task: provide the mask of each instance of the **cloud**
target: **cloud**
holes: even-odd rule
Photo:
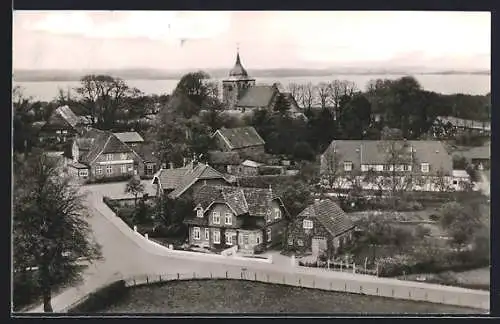
[[[173,11],[153,12],[136,11],[132,12],[81,12],[77,11],[67,12],[56,12],[44,13],[42,18],[37,21],[29,21],[24,27],[29,30],[46,32],[51,34],[74,35],[100,39],[145,38],[156,40],[202,39],[215,37],[227,31],[230,25],[230,12],[177,12]]]

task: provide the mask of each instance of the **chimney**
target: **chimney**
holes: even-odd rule
[[[169,167],[170,169],[174,169],[174,166],[173,162],[169,162]]]

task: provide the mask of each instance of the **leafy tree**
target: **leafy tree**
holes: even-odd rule
[[[85,257],[90,260],[94,260],[100,257],[100,247],[91,240],[90,228],[86,218],[88,214],[83,202],[84,197],[79,193],[77,188],[71,185],[68,178],[61,177],[56,162],[43,153],[37,152],[29,156],[19,167],[14,178],[13,252],[14,260],[14,270],[25,271],[27,267],[34,266],[38,267],[37,275],[43,298],[44,312],[52,312],[51,299],[51,293],[54,285],[64,280],[81,278],[81,269],[77,266],[76,262],[79,257]]]
[[[145,189],[143,184],[141,182],[140,178],[133,176],[127,183],[125,187],[125,192],[134,196],[134,206],[136,210],[137,208],[137,200],[139,195],[144,193]]]
[[[364,95],[360,94],[356,94],[346,102],[343,108],[340,122],[342,127],[343,137],[349,139],[360,139],[364,138],[366,131],[370,126],[371,122],[371,105]]]
[[[481,224],[478,212],[472,205],[465,206],[457,202],[451,202],[445,204],[441,207],[439,212],[440,216],[440,224],[442,228],[446,230],[448,234],[452,237],[452,242],[456,247],[471,242],[475,233]]]
[[[292,218],[296,217],[300,212],[313,202],[313,198],[311,195],[311,190],[307,185],[300,181],[289,181],[281,184],[276,188],[277,194],[282,200]]]
[[[294,146],[293,151],[293,155],[296,159],[300,160],[304,160],[313,161],[315,158],[315,153],[314,151],[308,143],[304,141],[298,141]]]

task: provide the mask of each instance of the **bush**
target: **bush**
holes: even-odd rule
[[[437,214],[432,214],[429,216],[429,220],[436,222],[439,222],[440,220],[440,216]]]
[[[123,175],[125,176],[108,177],[100,178],[91,180],[91,179],[88,180],[84,183],[89,184],[97,184],[113,182],[118,182],[127,181],[131,179],[132,177],[132,175]]]
[[[280,167],[276,167],[262,166],[258,168],[258,171],[259,175],[281,175],[282,173],[282,168]]]

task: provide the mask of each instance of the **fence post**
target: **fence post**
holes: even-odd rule
[[[228,279],[228,271],[226,271],[225,276],[226,274],[226,279]]]
[[[149,279],[147,274],[146,277],[146,283],[149,284]]]
[[[332,289],[332,283],[330,280],[329,287],[331,291]]]
[[[178,272],[177,274],[177,280],[181,279],[180,278],[180,274]]]
[[[378,297],[379,293],[379,289],[377,286],[376,290],[376,294]]]
[[[134,276],[133,281],[135,287],[136,285],[136,281]]]
[[[135,224],[133,228],[134,232],[137,232],[137,227]]]
[[[210,272],[210,278],[213,278],[212,272]]]
[[[146,240],[149,240],[148,235],[148,233],[145,233],[144,238],[145,236]]]
[[[240,278],[243,279],[243,272],[240,272]]]
[[[395,293],[393,288],[392,291],[392,297],[394,297]]]
[[[193,273],[193,279],[197,278],[196,277],[196,273],[194,271]]]
[[[355,263],[353,263],[353,274],[357,273],[355,271],[355,267],[356,267]]]
[[[378,278],[379,274],[379,265],[377,262],[376,267],[376,275]]]
[[[346,293],[347,291],[347,283],[345,283],[344,290]]]
[[[162,282],[162,278],[160,274],[159,277],[159,282]]]
[[[313,278],[313,288],[315,288],[315,280]]]
[[[265,275],[267,276],[267,281],[269,284],[270,279],[269,281],[269,274]]]
[[[360,289],[359,290],[361,294],[363,293],[363,289],[362,285],[360,285]]]
[[[258,273],[254,272],[254,278],[256,282],[257,280],[257,274]]]
[[[300,287],[302,287],[301,284],[301,279],[299,276],[298,281],[298,283]]]
[[[327,263],[327,268],[330,269],[330,261],[328,258]]]

